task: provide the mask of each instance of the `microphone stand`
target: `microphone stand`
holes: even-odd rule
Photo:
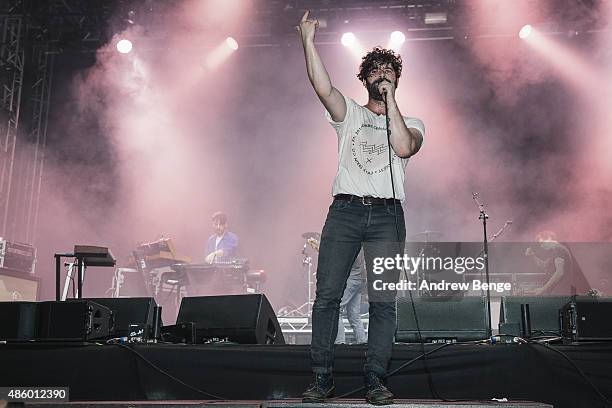
[[[400,241],[400,236],[399,232],[394,183],[392,158],[390,136],[391,138],[390,121],[388,111],[387,96],[387,92],[382,92],[383,99],[385,107],[385,123],[388,146],[388,154],[391,183],[393,195],[396,236],[398,243],[398,253],[403,252],[402,248],[405,243]],[[423,362],[427,374],[429,387],[433,395],[435,392],[433,385],[433,380],[428,366],[424,343],[421,332],[421,330],[413,295],[411,290],[408,290],[410,299],[419,341],[423,358]],[[408,276],[404,267],[404,275],[408,282]],[[396,308],[397,306],[397,298],[396,300]]]
[[[512,224],[512,222],[511,220],[507,220],[504,224],[492,237],[489,241],[490,242],[491,242],[501,235],[510,224]]]
[[[473,199],[479,210],[479,220],[482,220],[483,228],[483,255],[485,263],[485,272],[487,288],[486,295],[486,307],[487,325],[487,329],[488,337],[492,336],[491,310],[490,291],[489,267],[488,258],[488,245],[487,230],[486,228],[487,224],[487,220],[489,217],[485,210],[484,205],[478,199],[478,193],[474,192],[473,195]]]
[[[488,240],[488,243],[491,243],[501,235],[503,234],[507,227],[513,223],[513,221],[511,220],[507,220],[501,228],[494,234],[493,234],[492,238]],[[480,257],[483,253],[485,249],[481,250],[480,250],[476,257]],[[481,272],[481,276],[482,278],[482,274]]]
[[[392,160],[392,152],[390,140],[391,135],[390,124],[390,120],[388,112],[387,96],[387,92],[382,92],[383,99],[385,110],[385,123],[386,133],[388,145],[388,154],[389,166],[391,182],[394,204],[394,212],[396,232],[396,238],[399,246],[400,238],[399,234],[397,214],[395,190],[394,185],[393,169]]]

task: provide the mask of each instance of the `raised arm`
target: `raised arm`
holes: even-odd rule
[[[300,33],[304,50],[307,72],[310,81],[317,95],[326,109],[330,114],[333,120],[338,122],[343,121],[346,115],[346,103],[343,96],[332,84],[329,75],[317,50],[314,43],[315,32],[318,25],[318,20],[308,20],[309,11],[306,11],[301,20],[297,28]]]

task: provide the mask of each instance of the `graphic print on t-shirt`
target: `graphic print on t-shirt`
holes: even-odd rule
[[[355,132],[351,139],[351,149],[353,160],[364,173],[371,175],[382,173],[389,168],[388,153],[388,147],[385,128],[369,124],[362,124]],[[392,163],[398,158],[394,151],[392,153]]]

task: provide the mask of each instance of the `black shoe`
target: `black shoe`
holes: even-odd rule
[[[375,405],[384,405],[393,404],[393,395],[385,386],[382,379],[375,373],[370,371],[366,373],[365,378],[366,393],[365,398],[368,403]]]
[[[333,397],[335,387],[332,374],[314,374],[313,382],[309,385],[308,389],[302,394],[303,399],[301,400],[305,403],[309,403],[324,402],[328,398]]]

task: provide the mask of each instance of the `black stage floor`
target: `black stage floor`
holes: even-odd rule
[[[86,406],[102,406],[95,401],[113,401],[116,407],[120,401],[140,401],[159,402],[154,406],[175,406],[176,401],[194,401],[189,406],[216,399],[235,401],[225,405],[272,406],[271,401],[298,398],[310,380],[308,346],[292,345],[194,345],[158,344],[129,345],[28,343],[30,344],[0,344],[0,386],[68,386],[71,401],[92,402]],[[595,408],[608,406],[589,383],[594,384],[608,399],[612,398],[612,343],[546,346],[531,344],[477,344],[425,345],[427,370],[422,359],[410,363],[388,378],[388,385],[403,405],[416,407],[483,406],[469,401],[490,401],[488,406],[494,406],[493,398],[515,401],[536,401],[567,408]],[[366,347],[362,345],[337,346],[335,373],[337,396],[362,387],[362,365]],[[391,371],[421,355],[421,345],[396,344],[394,348]],[[301,405],[294,402],[286,401],[272,408],[285,408]],[[359,390],[345,398],[362,398],[363,391]],[[520,406],[502,403],[505,407]],[[237,399],[245,402],[237,405]]]
[[[344,400],[340,402],[334,402],[315,404],[305,404],[298,400],[283,400],[281,401],[225,401],[221,402],[209,401],[169,401],[147,402],[98,402],[92,403],[80,402],[66,404],[72,408],[116,408],[120,407],[139,408],[158,408],[162,407],[183,408],[196,408],[200,407],[209,408],[366,408],[372,406],[361,400]],[[549,404],[529,402],[502,402],[488,401],[450,402],[446,403],[437,401],[418,400],[396,400],[392,407],[397,408],[553,408]],[[49,404],[27,404],[28,407],[41,407]]]

